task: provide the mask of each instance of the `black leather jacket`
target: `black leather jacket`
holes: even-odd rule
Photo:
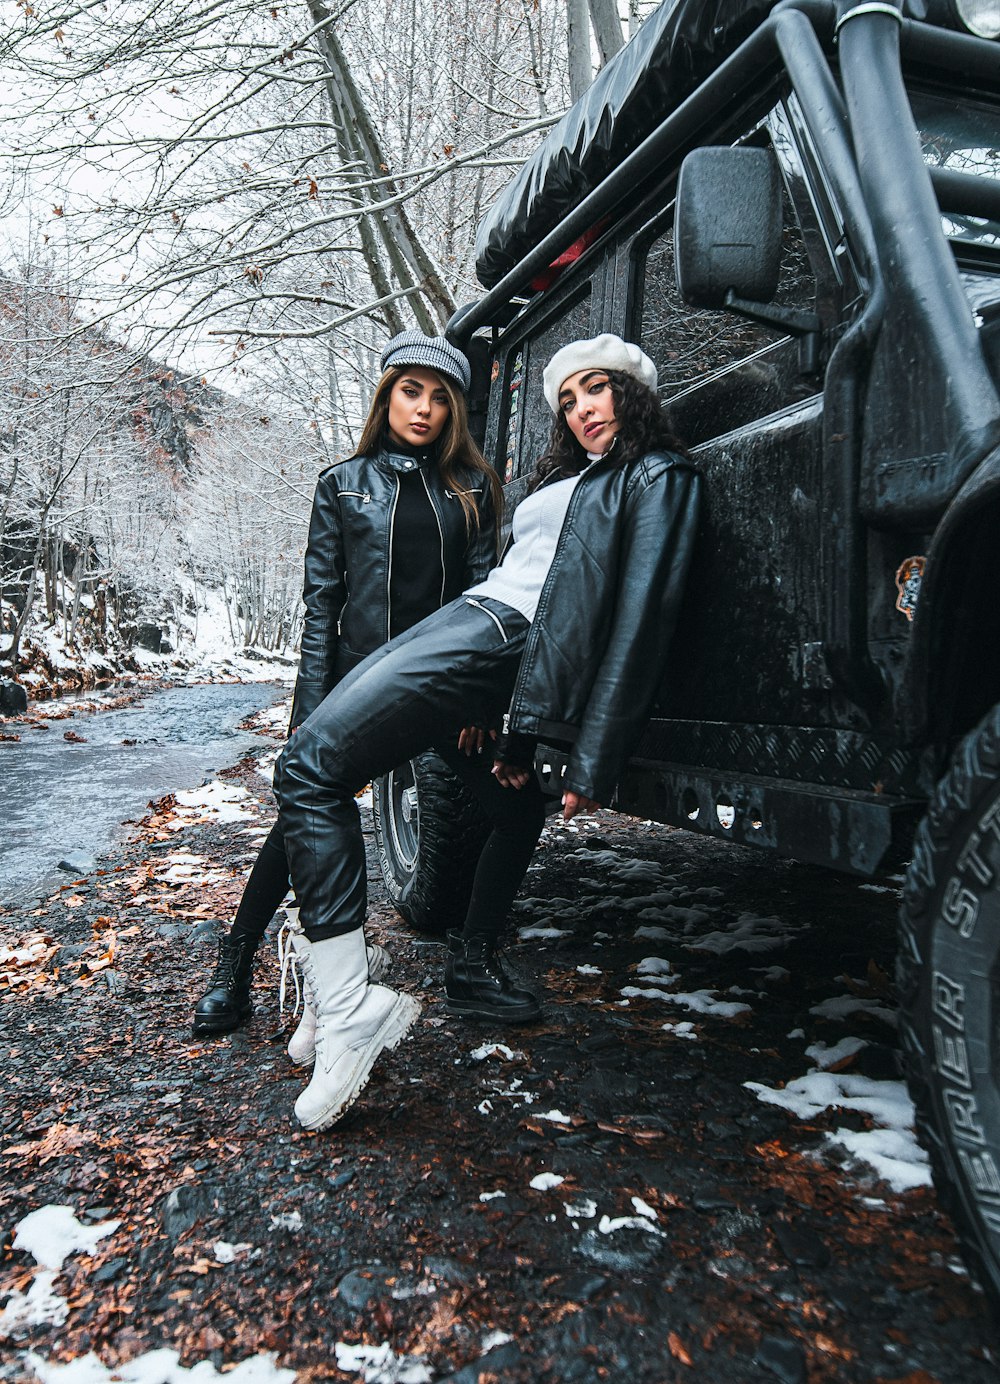
[[[587,470],[574,490],[525,647],[498,755],[515,763],[530,763],[535,740],[572,746],[563,787],[607,805],[619,774],[642,730],[668,664],[667,656],[694,544],[702,479],[693,463],[673,453],[654,452],[623,466],[614,466],[612,453]]]
[[[427,554],[427,562],[441,562],[440,605],[454,599],[467,587],[481,580],[496,561],[495,519],[488,485],[484,476],[470,471],[460,477],[465,488],[475,494],[480,516],[479,526],[468,533],[460,499],[444,485],[433,450],[399,453],[381,449],[373,456],[351,458],[331,465],[320,474],[314,498],[305,561],[304,599],[306,607],[299,668],[290,723],[293,729],[309,715],[348,671],[390,637],[390,553],[400,473],[419,471],[438,522],[440,551]],[[436,608],[406,611],[407,626],[431,613]],[[400,628],[399,611],[392,611],[393,627]]]

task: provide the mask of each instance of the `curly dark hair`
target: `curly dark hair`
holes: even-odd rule
[[[674,432],[670,418],[655,392],[630,374],[610,369],[607,374],[615,404],[615,416],[622,422],[614,444],[614,463],[621,466],[653,450],[667,450],[688,457],[688,449]],[[563,414],[559,411],[554,420],[547,448],[538,461],[529,483],[531,492],[556,470],[570,477],[577,474],[588,464],[585,451],[573,435]]]

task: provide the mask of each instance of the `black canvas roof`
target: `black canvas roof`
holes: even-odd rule
[[[554,127],[482,221],[476,243],[476,272],[483,287],[492,288],[550,231],[710,73],[764,20],[776,0],[667,0],[647,18],[639,32],[598,75],[591,87]]]

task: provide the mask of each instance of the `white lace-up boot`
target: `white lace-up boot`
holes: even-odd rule
[[[362,928],[349,933],[310,944],[299,956],[307,995],[316,1017],[315,1062],[312,1079],[295,1104],[296,1118],[309,1130],[325,1130],[344,1114],[367,1083],[372,1067],[383,1049],[394,1049],[406,1036],[422,1009],[416,998],[369,982],[367,958]]]
[[[309,944],[301,925],[297,908],[289,907],[285,909],[286,921],[278,933],[278,948],[280,971],[280,986],[279,999],[280,1011],[284,1014],[286,989],[290,976],[295,988],[295,1002],[293,1014],[302,1006],[300,1021],[287,1046],[287,1054],[295,1066],[310,1065],[314,1061],[316,1025],[315,1013],[307,997],[302,994],[300,983],[301,957]],[[387,951],[377,944],[366,944],[369,979],[372,984],[381,980],[391,970],[391,959]]]

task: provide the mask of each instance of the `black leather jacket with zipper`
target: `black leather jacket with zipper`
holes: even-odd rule
[[[673,453],[654,452],[623,465],[614,465],[614,452],[587,469],[573,493],[525,646],[497,755],[513,763],[530,764],[536,740],[571,747],[563,787],[606,805],[610,801],[616,781],[645,724],[664,674],[669,674],[668,652],[695,540],[702,480],[693,462]]]
[[[497,558],[495,520],[487,479],[474,471],[462,472],[458,481],[470,492],[480,514],[479,526],[468,529],[461,501],[443,482],[433,450],[397,452],[382,447],[375,455],[353,457],[331,465],[320,474],[314,498],[305,560],[304,601],[306,606],[299,668],[290,723],[293,729],[309,716],[343,676],[390,637],[390,624],[396,633],[437,609],[390,610],[390,586],[394,520],[402,475],[418,471],[437,521],[439,548],[426,554],[426,562],[440,564],[440,606],[455,598],[467,587],[483,579]]]

